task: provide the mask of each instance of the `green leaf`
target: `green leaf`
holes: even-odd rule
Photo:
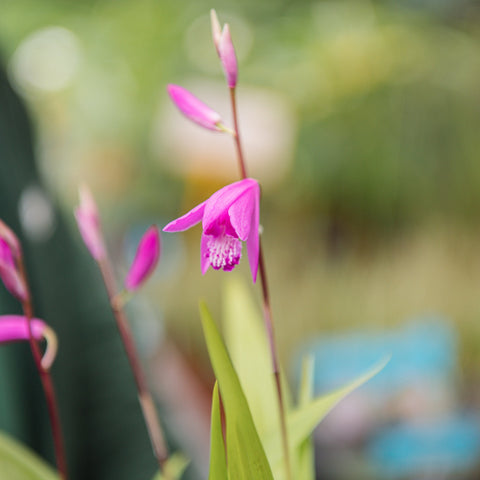
[[[345,386],[325,395],[323,395],[301,406],[292,412],[288,414],[287,422],[289,435],[289,443],[291,451],[295,452],[300,446],[311,434],[314,429],[333,407],[349,393],[370,379],[383,369],[388,362],[389,358],[383,360],[366,373]],[[277,472],[277,467],[282,459],[282,453],[280,441],[277,431],[272,431],[265,443],[266,448],[269,453],[269,458],[274,466],[274,471]]]
[[[212,397],[211,425],[210,442],[210,453],[209,480],[227,480],[227,469],[225,455],[225,449],[222,430],[219,394],[218,389],[218,382],[215,382]]]
[[[0,433],[0,467],[1,477],[10,480],[59,480],[59,476],[56,473],[46,462],[25,446],[3,433]]]
[[[189,460],[181,454],[175,453],[170,456],[165,465],[165,469],[167,470],[169,475],[166,477],[159,472],[154,476],[152,480],[165,480],[165,478],[179,480],[189,463]]]
[[[315,480],[314,457],[314,448],[311,434],[299,445],[294,459],[297,463],[296,472],[298,480]],[[314,373],[314,359],[311,355],[303,359],[302,366],[302,373],[300,385],[298,403],[300,408],[305,406],[312,401],[313,397]]]
[[[205,304],[201,302],[200,309],[204,333],[210,358],[219,386],[222,397],[226,420],[227,454],[228,462],[227,469],[229,480],[273,480],[273,476],[265,453],[257,432],[243,391],[238,378],[216,326]]]
[[[270,350],[262,318],[257,305],[253,302],[251,293],[246,286],[238,277],[230,276],[226,282],[224,299],[223,318],[223,327],[225,335],[225,342],[249,405],[252,416],[259,435],[263,439],[264,435],[279,428],[279,412],[277,394],[273,372]],[[285,403],[288,407],[290,401],[287,384],[282,377],[282,389]]]

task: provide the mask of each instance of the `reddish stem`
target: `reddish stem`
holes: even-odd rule
[[[242,147],[240,138],[238,120],[238,116],[236,102],[236,91],[234,87],[230,87],[230,95],[232,111],[234,126],[234,137],[237,153],[238,158],[241,177],[242,179],[246,179],[248,177],[246,168],[246,164],[244,159]]]
[[[27,299],[22,304],[24,314],[27,319],[29,335],[29,342],[36,367],[40,377],[46,401],[51,427],[55,453],[58,472],[62,480],[68,480],[68,473],[64,443],[55,391],[50,372],[42,366],[42,357],[40,349],[36,340],[33,335],[32,325],[33,311],[30,293],[25,270],[22,258],[20,256],[19,263],[19,270],[20,274],[23,278],[27,291]]]
[[[103,260],[98,261],[99,266],[105,285],[116,323],[134,377],[140,405],[154,454],[160,469],[167,480],[171,479],[167,466],[168,454],[162,431],[155,406],[145,378],[144,372],[140,363],[131,331],[121,303],[116,294],[115,282],[109,260],[106,256]]]

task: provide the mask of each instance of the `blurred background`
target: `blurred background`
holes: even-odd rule
[[[356,401],[320,428],[317,436],[321,452],[337,452],[318,464],[319,478],[478,478],[480,383],[480,133],[480,6],[474,0],[335,1],[287,0],[206,2],[202,0],[86,0],[79,2],[60,0],[0,0],[0,48],[11,82],[27,106],[35,125],[37,158],[43,179],[75,229],[72,212],[80,182],[88,183],[99,203],[107,236],[121,275],[125,273],[139,237],[150,223],[164,225],[239,176],[231,139],[193,126],[170,105],[165,86],[174,82],[186,87],[220,113],[229,125],[228,93],[211,39],[208,9],[215,7],[222,22],[229,21],[240,65],[238,96],[241,126],[250,172],[264,186],[261,219],[280,353],[295,385],[298,359],[307,350],[318,356],[317,391],[334,386],[321,368],[331,362],[328,372],[340,381],[367,367],[387,351],[399,352],[376,385],[359,391]],[[143,354],[161,363],[163,339],[176,351],[205,393],[206,422],[199,422],[199,432],[208,428],[208,397],[212,379],[197,312],[198,297],[204,297],[219,317],[223,274],[210,271],[202,278],[199,267],[199,227],[183,234],[163,236],[163,256],[155,277],[135,302],[134,328]],[[158,391],[168,398],[167,373],[160,380],[154,376]],[[249,276],[245,261],[232,275]],[[346,432],[338,438],[327,431]]]

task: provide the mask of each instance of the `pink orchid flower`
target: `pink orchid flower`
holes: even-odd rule
[[[229,25],[225,24],[222,31],[216,12],[212,8],[211,14],[212,37],[226,77],[228,86],[231,88],[235,88],[237,83],[238,75],[238,68],[236,56],[230,32]]]
[[[176,232],[186,230],[202,221],[203,232],[201,240],[201,270],[204,275],[209,267],[230,271],[240,262],[243,240],[247,245],[247,250],[253,281],[256,282],[259,258],[259,210],[260,188],[257,180],[247,178],[226,186],[216,192],[207,200],[199,205],[183,216],[169,223],[162,231],[169,232]]]
[[[29,332],[28,320],[25,316],[17,315],[2,315],[0,318],[0,344],[5,343],[28,340],[30,335]],[[57,338],[54,331],[42,320],[34,317],[31,321],[32,336],[36,340],[46,339],[47,343],[47,348],[42,359],[42,367],[48,370],[52,364],[56,355],[57,349]]]
[[[102,260],[105,256],[105,250],[103,237],[100,224],[100,219],[97,206],[93,197],[89,189],[84,185],[79,188],[80,205],[75,210],[75,215],[82,238],[86,246],[93,258],[97,261]]]
[[[146,280],[151,274],[155,268],[158,262],[160,254],[160,235],[157,226],[151,226],[145,233],[139,243],[134,260],[128,273],[125,280],[125,286],[127,290],[132,291],[138,289]]]
[[[168,84],[167,90],[172,100],[178,109],[188,118],[199,125],[210,130],[220,131],[224,130],[222,127],[222,123],[220,115],[205,104],[190,92],[184,88],[173,84]]]
[[[4,238],[0,237],[0,277],[8,291],[16,298],[22,302],[25,302],[28,298],[28,291],[24,281],[18,269],[11,246]]]

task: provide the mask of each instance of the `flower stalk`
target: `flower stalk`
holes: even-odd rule
[[[22,256],[19,252],[18,263],[19,273],[25,285],[26,291],[26,297],[22,302],[22,308],[28,324],[28,339],[36,367],[39,374],[45,397],[47,406],[52,433],[54,447],[58,473],[62,480],[68,480],[68,472],[64,442],[55,390],[49,370],[52,361],[51,356],[48,352],[43,357],[33,331],[33,310],[27,278]]]
[[[115,282],[110,262],[106,253],[101,259],[97,261],[102,275],[118,330],[133,374],[142,413],[147,429],[154,455],[158,463],[160,470],[163,474],[166,480],[173,480],[167,468],[168,453],[156,409],[141,366],[131,331],[123,307],[124,303],[116,293]]]
[[[260,276],[262,292],[263,314],[265,326],[269,344],[278,402],[281,432],[282,445],[284,456],[286,476],[287,480],[293,480],[291,466],[287,427],[286,418],[286,411],[284,402],[277,350],[275,339],[274,324],[271,308],[269,291],[261,238],[259,238],[259,253],[258,268]],[[236,100],[235,87],[229,87],[234,129],[234,134],[233,136],[236,148],[240,171],[242,179],[247,178],[247,174],[246,165],[240,138],[238,116]]]
[[[151,226],[143,236],[139,244],[132,264],[125,280],[124,289],[117,294],[115,278],[102,233],[100,215],[94,197],[85,185],[80,191],[80,204],[75,210],[75,215],[81,235],[87,248],[99,267],[102,276],[114,317],[134,378],[140,405],[154,454],[165,480],[173,480],[169,473],[167,461],[169,457],[156,409],[141,366],[133,338],[123,306],[136,290],[141,287],[154,270],[158,262],[160,253],[160,237],[156,226]]]

